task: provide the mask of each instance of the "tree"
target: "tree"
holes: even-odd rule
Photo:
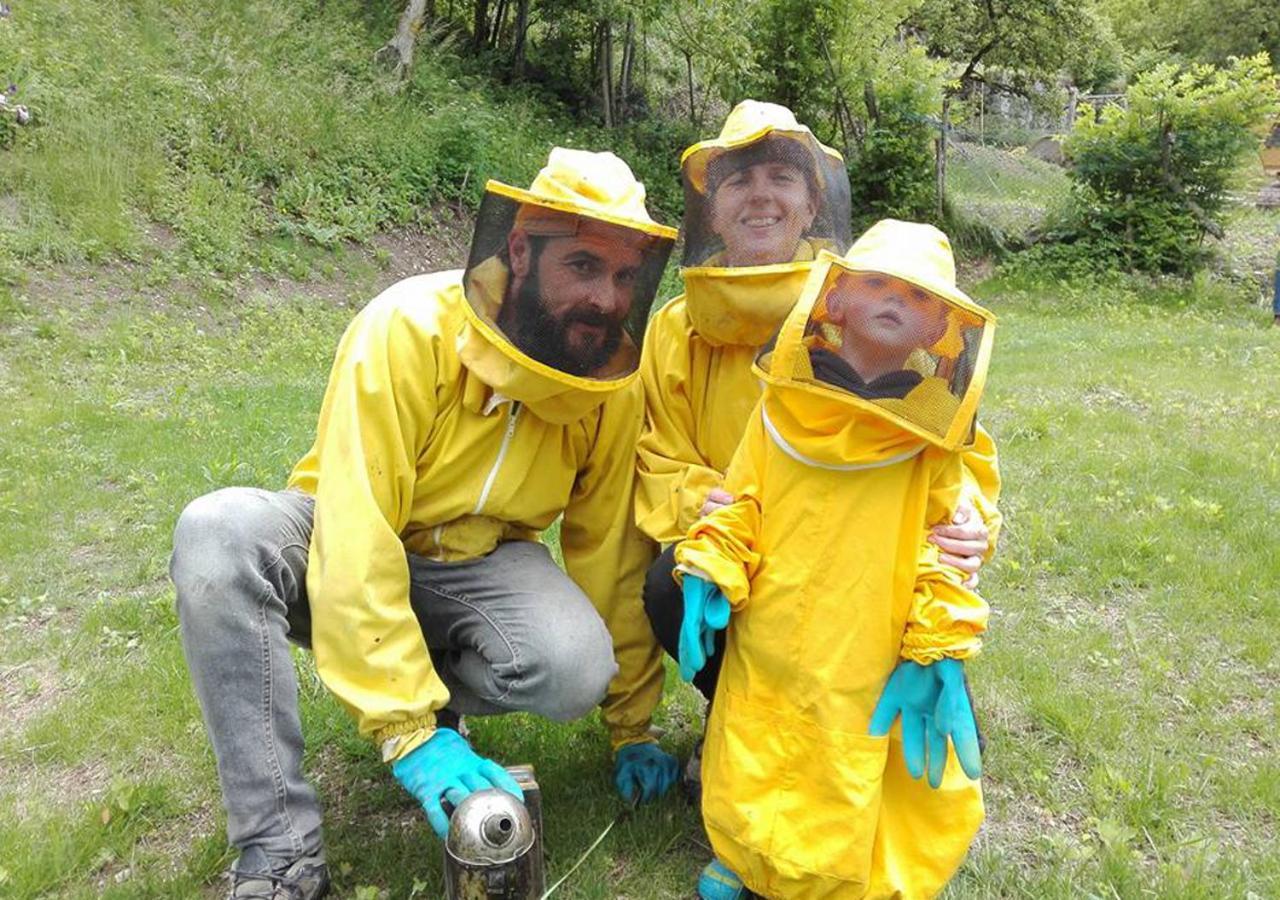
[[[1118,257],[1133,268],[1151,271],[1189,272],[1201,261],[1197,248],[1206,233],[1222,234],[1217,218],[1223,208],[1232,172],[1244,154],[1257,146],[1256,128],[1280,110],[1280,99],[1267,55],[1263,53],[1222,66],[1163,64],[1140,76],[1126,92],[1126,105],[1109,104],[1098,117],[1086,111],[1077,120],[1064,148],[1074,164],[1071,173],[1077,189],[1076,231],[1103,254]]]
[[[1275,4],[1253,0],[1101,0],[1103,10],[1126,47],[1136,56],[1138,66],[1148,56],[1175,54],[1184,61],[1223,64],[1232,56],[1243,57],[1262,51],[1268,53],[1273,66],[1280,67],[1280,17]]]
[[[1054,83],[1062,72],[1071,68],[1084,71],[1103,54],[1118,55],[1118,47],[1105,18],[1097,14],[1090,0],[924,0],[907,24],[921,36],[933,56],[949,59],[960,69],[953,92],[966,97],[981,85],[1025,95],[1035,82]]]

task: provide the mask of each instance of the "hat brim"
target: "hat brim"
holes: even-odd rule
[[[843,165],[843,157],[836,151],[818,142],[810,132],[781,129],[769,126],[747,135],[732,139],[718,138],[697,143],[687,148],[681,157],[681,167],[687,181],[699,194],[706,195],[707,170],[713,161],[727,154],[751,145],[773,135],[795,141],[805,148],[813,159],[815,173],[820,188],[825,189],[825,166],[832,162]]]

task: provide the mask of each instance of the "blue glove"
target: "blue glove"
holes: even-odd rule
[[[941,684],[933,666],[925,666],[905,660],[899,663],[891,675],[872,714],[869,731],[872,736],[887,735],[896,719],[901,715],[904,758],[909,772],[917,780],[924,775],[926,766],[926,735],[931,729],[930,719],[934,714],[941,688]]]
[[[730,608],[727,598],[715,584],[703,578],[687,573],[683,576],[683,616],[679,635],[678,658],[680,674],[685,681],[691,682],[694,677],[706,664],[707,660],[715,651],[715,632],[727,627],[730,615]]]
[[[976,722],[965,680],[963,661],[948,658],[940,660],[931,666],[938,676],[941,686],[929,733],[929,759],[928,776],[930,785],[935,788],[941,785],[946,759],[947,739],[950,738],[963,771],[971,779],[981,778],[981,755]]]
[[[502,789],[523,800],[523,793],[517,782],[497,762],[478,756],[456,730],[438,727],[431,738],[392,765],[393,774],[400,783],[422,806],[432,828],[442,840],[448,835],[449,818],[442,807],[441,798],[456,806],[472,792],[492,788]]]
[[[679,775],[679,765],[676,757],[665,752],[655,743],[646,742],[624,746],[615,755],[614,784],[621,797],[629,803],[647,802],[662,796],[677,782]]]

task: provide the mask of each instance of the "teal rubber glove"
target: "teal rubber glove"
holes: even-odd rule
[[[449,818],[442,805],[442,798],[456,807],[472,792],[492,788],[502,789],[523,800],[523,793],[518,784],[502,766],[475,753],[467,742],[456,730],[439,727],[431,738],[392,765],[392,771],[398,781],[422,805],[432,829],[443,840],[448,834]]]
[[[950,739],[962,768],[970,779],[979,779],[982,772],[980,743],[976,721],[965,679],[964,662],[953,659],[942,659],[930,666],[937,674],[941,687],[928,735],[929,747],[928,780],[934,789],[941,785],[947,754],[947,740]]]
[[[869,733],[874,736],[883,736],[888,734],[895,720],[901,715],[904,759],[912,778],[919,779],[926,773],[926,736],[932,728],[930,720],[935,711],[942,686],[933,666],[924,666],[914,662],[903,660],[897,665],[884,688],[871,717]]]
[[[656,743],[646,742],[624,746],[616,753],[614,768],[614,784],[621,797],[627,802],[633,804],[654,800],[664,795],[679,779],[679,766],[677,758],[665,752]]]
[[[684,606],[678,645],[678,660],[681,677],[689,683],[706,664],[707,660],[715,651],[715,633],[727,627],[730,615],[729,602],[720,589],[713,583],[703,578],[686,573],[682,581]]]

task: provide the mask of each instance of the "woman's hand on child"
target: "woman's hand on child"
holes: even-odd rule
[[[681,677],[686,681],[691,681],[715,652],[715,633],[727,627],[731,610],[727,598],[713,582],[687,572],[682,580],[684,606],[679,638],[678,658]]]
[[[928,539],[940,549],[939,561],[956,568],[967,575],[964,586],[971,589],[976,588],[978,581],[978,574],[983,564],[983,560],[990,548],[990,534],[986,524],[971,503],[966,500],[959,504],[950,524],[937,525],[931,531]]]
[[[714,488],[709,491],[706,499],[699,512],[699,516],[705,516],[724,506],[727,506],[735,501],[734,496],[728,492],[720,488]]]

